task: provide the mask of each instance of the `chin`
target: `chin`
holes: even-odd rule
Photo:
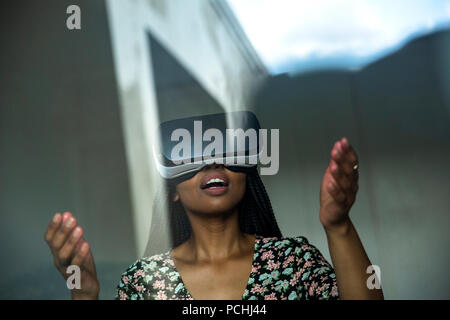
[[[235,208],[237,204],[231,203],[228,201],[224,199],[211,199],[213,200],[206,201],[202,203],[204,208],[204,210],[199,210],[199,212],[203,212],[205,215],[209,215],[212,216],[224,214],[231,211]]]

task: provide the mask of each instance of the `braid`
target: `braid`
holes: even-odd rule
[[[172,222],[170,230],[171,232],[172,246],[175,247],[186,241],[190,236],[191,232],[191,228],[189,220],[179,200],[175,203],[172,202],[169,206],[170,218]]]
[[[248,197],[250,206],[240,213],[250,217],[250,219],[246,219],[247,223],[245,227],[252,233],[256,233],[268,237],[281,237],[281,232],[276,221],[272,206],[263,183],[256,170],[247,175],[247,190],[252,195]]]

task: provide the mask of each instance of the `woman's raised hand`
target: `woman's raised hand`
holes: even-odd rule
[[[93,257],[89,245],[83,238],[83,229],[78,225],[74,216],[69,212],[65,212],[63,215],[56,213],[51,221],[45,234],[45,240],[49,246],[53,256],[54,265],[66,280],[71,276],[71,272],[67,274],[67,268],[72,265],[80,267],[80,289],[71,289],[72,299],[98,299],[98,295],[100,289]]]
[[[349,211],[355,200],[358,187],[358,159],[356,154],[349,142],[345,137],[334,144],[331,153],[331,159],[322,180],[320,194],[320,220],[323,226],[327,229],[332,229],[346,224],[349,220]]]

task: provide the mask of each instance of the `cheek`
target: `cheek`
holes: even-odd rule
[[[189,208],[190,206],[189,204],[193,202],[198,201],[198,196],[197,191],[195,187],[195,184],[190,181],[186,181],[182,183],[180,183],[177,187],[177,192],[179,196],[179,201],[180,201],[186,206],[187,204]]]
[[[235,174],[236,176],[233,182],[234,186],[233,191],[233,197],[237,198],[239,202],[242,199],[245,193],[246,187],[246,175],[242,173],[237,173],[239,174]]]

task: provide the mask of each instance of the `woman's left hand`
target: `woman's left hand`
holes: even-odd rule
[[[345,137],[334,144],[331,153],[331,159],[329,165],[326,170],[322,180],[320,194],[320,220],[325,229],[332,229],[344,225],[349,222],[349,211],[355,200],[358,187],[358,159],[356,154],[349,142]]]

